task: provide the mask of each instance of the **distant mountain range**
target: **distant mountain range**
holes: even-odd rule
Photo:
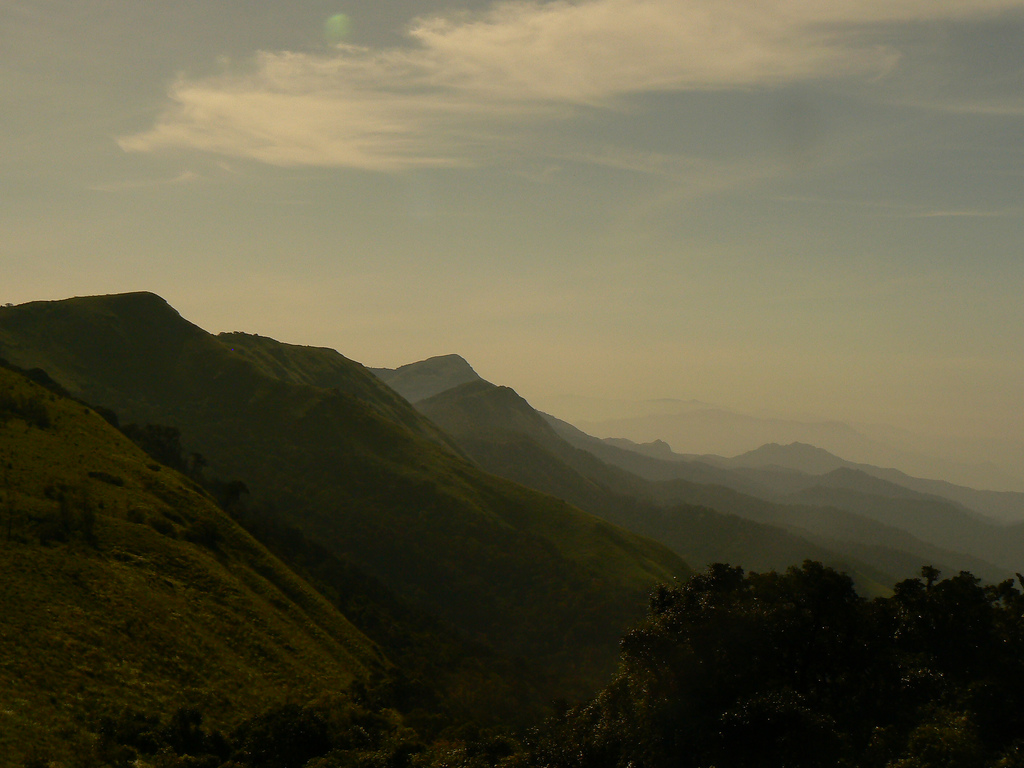
[[[727,469],[768,470],[767,476],[762,473],[762,483],[788,485],[778,470],[791,470],[802,475],[817,476],[843,469],[860,472],[902,489],[916,491],[920,495],[944,498],[983,515],[1005,522],[1024,522],[1024,492],[978,490],[944,481],[912,477],[897,469],[877,467],[869,464],[848,461],[820,448],[803,443],[780,444],[770,443],[748,452],[729,458],[713,455],[694,456],[674,453],[663,440],[641,445],[625,439],[607,438],[604,443],[657,459],[694,464],[706,464]],[[743,472],[753,483],[757,483],[758,472]],[[807,481],[798,481],[790,490],[798,490]],[[874,488],[891,492],[891,488],[877,483]]]
[[[564,498],[592,513],[672,546],[693,564],[730,559],[761,569],[810,556],[857,571],[866,582],[880,573],[899,577],[913,573],[925,561],[953,570],[968,569],[993,579],[1012,575],[1024,550],[1024,525],[1001,526],[993,517],[997,514],[1007,520],[1024,521],[1024,495],[987,492],[911,478],[898,472],[849,462],[808,444],[768,445],[734,458],[676,455],[663,441],[642,445],[619,439],[599,440],[555,418],[541,414],[511,390],[477,379],[414,403],[418,409],[451,436],[467,454],[489,471]],[[393,384],[401,395],[415,397],[419,365],[436,381],[445,364],[462,371],[469,367],[461,358],[434,359],[402,367],[403,379]]]
[[[798,442],[815,445],[839,455],[876,466],[897,467],[916,476],[938,477],[967,486],[1003,490],[1024,490],[1024,477],[1010,469],[1024,465],[1024,441],[995,448],[991,446],[973,446],[970,451],[964,449],[963,439],[927,437],[881,425],[853,425],[840,421],[821,421],[758,417],[695,401],[665,400],[633,402],[550,398],[541,404],[587,433],[603,438],[624,438],[640,443],[665,442],[681,454],[735,456],[771,442],[783,444]],[[969,461],[959,458],[968,455],[979,455],[989,458]],[[1002,459],[1002,465],[992,461],[993,455]]]

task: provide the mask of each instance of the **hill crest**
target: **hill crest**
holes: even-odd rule
[[[407,400],[413,403],[435,396],[455,387],[472,382],[483,380],[463,357],[455,353],[434,357],[401,366],[397,369],[375,368],[369,370]]]

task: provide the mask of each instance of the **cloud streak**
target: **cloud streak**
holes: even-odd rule
[[[996,14],[1023,6],[1020,0],[850,0],[840,3],[805,0],[600,0],[525,2],[498,3],[482,14],[420,18],[409,28],[407,46],[378,50],[342,44],[327,54],[272,52],[258,53],[251,71],[197,80],[178,79],[171,88],[169,105],[152,129],[118,140],[125,151],[189,148],[285,166],[338,166],[390,171],[414,167],[453,166],[482,163],[502,143],[514,142],[518,127],[564,118],[580,108],[619,108],[628,97],[640,94],[764,87],[811,79],[880,77],[897,65],[899,52],[871,41],[866,28],[929,19],[959,19]]]
[[[173,177],[141,180],[128,180],[109,183],[100,183],[91,185],[87,188],[92,191],[107,192],[119,192],[166,186],[182,186],[200,181],[204,178],[192,171],[186,170]]]

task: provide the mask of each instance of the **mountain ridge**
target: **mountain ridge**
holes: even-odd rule
[[[717,542],[711,560],[729,559],[739,554],[747,567],[785,567],[806,558],[836,563],[836,552],[846,552],[864,573],[880,567],[886,574],[914,575],[922,562],[937,562],[942,568],[971,569],[988,578],[1004,579],[1015,566],[1002,556],[996,564],[979,555],[979,543],[964,553],[962,539],[936,534],[916,521],[920,519],[871,496],[868,491],[920,505],[947,518],[947,525],[966,525],[969,512],[944,499],[921,494],[850,468],[851,464],[811,445],[772,446],[732,459],[713,457],[662,459],[621,448],[612,441],[593,438],[563,422],[538,412],[511,389],[478,380],[416,402],[415,406],[452,436],[472,458],[490,471],[569,500],[592,513],[672,546],[681,556],[699,564],[707,550],[695,547],[694,538]],[[728,547],[715,526],[729,528],[742,541],[742,522],[729,523],[712,512],[733,514],[761,527],[762,549]],[[858,488],[859,497],[813,496],[809,489],[825,485]],[[832,470],[833,475],[811,475],[774,466],[786,459],[819,470]],[[770,550],[778,557],[788,550],[790,562],[763,559]],[[783,488],[780,479],[793,483],[793,489]],[[659,468],[642,478],[644,469]],[[695,516],[698,507],[709,511]],[[664,456],[667,446],[657,449]]]
[[[282,377],[266,359],[273,348],[277,361],[301,358],[302,376],[311,376],[325,358],[340,366],[338,353],[308,348],[297,350],[263,337],[239,336],[215,337],[189,323],[153,294],[133,294],[0,308],[0,354],[21,366],[49,369],[63,386],[136,422],[178,426],[186,450],[200,452],[215,476],[244,479],[255,501],[336,554],[349,559],[414,604],[506,654],[522,656],[589,690],[611,669],[618,633],[643,611],[648,591],[658,582],[691,573],[683,562],[665,547],[624,532],[552,498],[482,472],[437,438],[437,429],[401,399],[388,392],[386,408],[408,411],[388,418],[365,394],[380,386],[360,365],[344,365],[359,386],[326,388]]]

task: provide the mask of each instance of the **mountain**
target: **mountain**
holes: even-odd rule
[[[1004,561],[996,565],[977,546],[966,549],[948,537],[936,538],[927,527],[914,526],[908,531],[899,524],[917,518],[877,513],[882,503],[866,492],[862,508],[825,497],[817,500],[792,493],[820,484],[820,477],[789,471],[798,487],[781,492],[777,486],[780,473],[729,467],[731,460],[703,456],[708,461],[657,459],[589,436],[558,420],[540,414],[512,390],[479,379],[415,403],[416,407],[453,438],[467,454],[487,470],[561,498],[607,520],[667,544],[694,566],[715,561],[737,562],[754,569],[782,568],[809,558],[838,564],[860,573],[861,581],[887,581],[891,575],[912,576],[926,562],[946,570],[970,569],[987,578],[1001,580],[1014,572]],[[948,503],[863,475],[862,490],[896,489],[902,497],[920,502],[938,515]],[[826,468],[841,460],[807,445],[801,453]],[[770,461],[771,448],[749,457],[749,464]]]
[[[613,438],[599,439],[560,419],[544,414],[545,419],[560,437],[570,444],[596,456],[605,462],[651,481],[684,480],[696,483],[719,485],[753,495],[763,495],[769,491],[752,480],[719,465],[720,456],[693,456],[677,454],[663,448],[668,445],[662,441],[638,445],[627,439]]]
[[[980,572],[1004,574],[999,568],[926,545],[903,532],[900,542],[911,550],[896,556],[888,543],[893,532],[867,520],[857,520],[865,530],[845,538],[822,534],[820,522],[834,515],[824,511],[809,521],[781,505],[738,493],[717,485],[684,482],[652,483],[604,462],[587,451],[573,447],[560,437],[548,420],[511,389],[480,381],[456,387],[415,405],[456,440],[468,455],[490,471],[562,498],[602,518],[669,545],[686,560],[697,565],[718,561],[736,562],[755,569],[783,568],[810,558],[828,561],[857,572],[863,584],[884,582],[891,573],[914,574],[924,558],[933,562],[981,566]],[[814,522],[810,527],[799,527],[798,522]]]
[[[483,472],[452,449],[437,428],[358,365],[331,351],[293,348],[268,339],[237,334],[216,337],[188,322],[156,295],[143,293],[40,302],[0,309],[0,355],[23,367],[41,367],[74,395],[118,411],[124,420],[178,427],[187,450],[201,454],[213,476],[245,481],[253,502],[341,558],[353,563],[402,597],[473,638],[545,670],[579,691],[596,685],[610,669],[619,632],[641,613],[652,585],[691,572],[669,549],[606,524],[560,501]]]
[[[811,475],[821,475],[840,468],[854,466],[853,462],[849,462],[825,450],[806,443],[794,442],[787,445],[776,443],[768,443],[757,448],[729,459],[722,459],[720,465],[731,467],[770,467],[794,470]]]
[[[849,461],[815,446],[799,442],[786,445],[771,443],[731,458],[714,455],[679,454],[671,451],[663,441],[641,444],[622,438],[594,438],[570,424],[550,416],[544,416],[558,433],[573,445],[586,449],[610,463],[652,480],[683,479],[699,482],[714,482],[739,491],[766,498],[775,498],[820,484],[819,476],[840,469],[850,469],[887,483],[873,486],[875,490],[884,489],[882,495],[894,495],[893,487],[898,487],[897,495],[945,500],[958,506],[968,513],[1004,523],[1024,522],[1024,493],[979,490],[942,481],[912,477],[898,470]],[[862,478],[862,491],[867,480]]]
[[[18,757],[33,746],[62,747],[51,739],[63,732],[63,749],[71,750],[80,728],[129,707],[144,713],[164,713],[180,706],[199,706],[213,724],[225,728],[276,703],[341,691],[353,681],[388,670],[391,665],[376,646],[318,592],[279,561],[225,513],[190,479],[154,461],[95,411],[45,388],[9,368],[0,367],[0,604],[0,686],[4,700],[0,744],[4,764],[20,764]]]
[[[376,368],[370,369],[372,373],[407,400],[414,403],[460,385],[482,380],[466,360],[458,355],[452,354],[429,358],[425,360],[401,366],[396,369]]]
[[[415,433],[449,448],[454,448],[454,443],[431,423],[420,417],[392,387],[384,385],[377,375],[367,375],[372,372],[358,363],[348,359],[333,349],[288,344],[254,334],[234,332],[218,334],[217,340],[232,351],[243,356],[266,375],[283,382],[343,392],[355,397],[382,417],[407,427]]]
[[[772,443],[732,458],[700,457],[703,461],[730,468],[756,468],[770,471],[759,473],[745,473],[748,478],[767,488],[786,487],[790,492],[820,484],[820,480],[799,479],[800,475],[820,476],[832,473],[832,485],[841,477],[847,487],[855,481],[859,490],[869,490],[884,496],[902,496],[923,499],[944,500],[967,512],[1005,522],[1024,522],[1024,493],[978,490],[943,481],[912,477],[898,470],[849,461],[817,447],[800,443],[781,445]],[[673,453],[674,460],[681,461],[689,458]],[[793,470],[788,475],[778,470]]]
[[[785,446],[772,444],[724,461],[729,466],[765,467],[770,466],[791,469],[810,474],[824,474],[840,468],[858,470],[866,474],[924,495],[943,498],[975,512],[1006,522],[1024,522],[1024,492],[978,490],[940,480],[917,478],[895,469],[848,461],[816,447],[797,443]]]
[[[660,439],[670,444],[677,452],[699,454],[735,455],[770,442],[802,442],[825,446],[848,455],[884,455],[888,447],[870,439],[849,425],[838,421],[809,422],[760,418],[713,407],[666,412],[594,422],[577,420],[577,425],[589,434],[605,437],[626,438],[641,443]]]
[[[696,407],[690,404],[666,402],[661,409],[651,408],[638,414],[615,418],[596,419],[576,418],[572,422],[587,433],[604,438],[626,438],[638,444],[646,444],[659,439],[668,443],[680,454],[734,456],[769,443],[789,444],[795,442],[814,445],[833,453],[876,466],[897,467],[916,476],[941,477],[965,485],[1004,491],[1021,490],[1024,479],[992,462],[993,457],[1012,467],[1019,463],[1024,448],[1018,443],[1007,443],[1001,454],[992,446],[978,446],[974,454],[987,459],[970,464],[959,459],[964,450],[949,436],[921,436],[871,425],[854,426],[840,421],[802,421],[773,418],[761,418],[710,406]]]
[[[707,504],[764,522],[788,525],[818,537],[837,538],[834,531],[843,531],[843,537],[860,545],[892,545],[932,561],[972,571],[996,581],[1017,571],[1024,548],[1024,524],[1004,525],[953,499],[980,502],[983,510],[992,508],[983,502],[989,499],[1004,501],[1004,512],[1010,512],[1013,493],[982,492],[941,482],[911,478],[901,472],[848,461],[815,446],[796,442],[785,446],[773,443],[735,457],[671,455],[669,460],[652,458],[647,448],[626,441],[599,441],[567,425],[559,425],[559,432],[623,467],[634,467],[646,476],[660,479],[666,476],[677,478],[662,487],[659,497],[666,502],[682,499]],[[709,480],[745,495],[776,503],[773,508],[751,503],[745,496],[706,491],[694,493],[693,478]],[[626,454],[620,446],[631,446]]]

